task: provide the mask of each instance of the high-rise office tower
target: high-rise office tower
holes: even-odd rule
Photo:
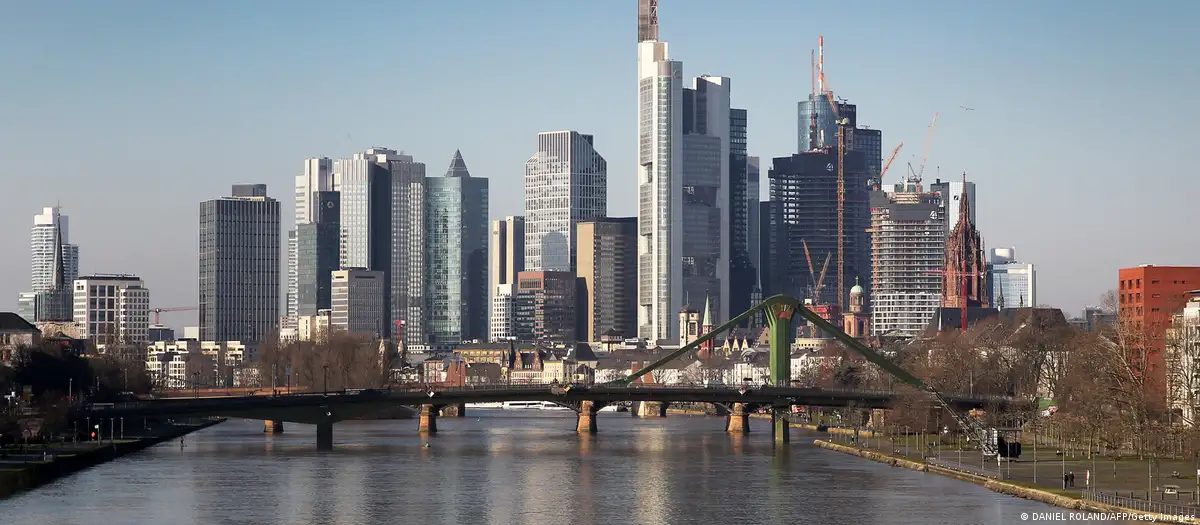
[[[493,342],[504,341],[514,336],[513,318],[516,280],[517,274],[524,270],[525,251],[524,246],[524,216],[508,216],[503,219],[492,221],[489,252],[490,293],[490,330],[489,339]]]
[[[995,248],[990,250],[990,259],[988,268],[989,280],[991,287],[992,301],[997,309],[1034,307],[1038,306],[1036,292],[1036,275],[1034,265],[1030,263],[1022,263],[1016,257],[1015,248]]]
[[[384,148],[373,148],[333,162],[333,190],[340,192],[341,208],[341,266],[383,271],[388,282],[385,305],[386,329],[390,335],[393,323],[404,321],[404,341],[410,348],[427,343],[425,319],[425,164],[414,161],[412,156]]]
[[[579,222],[606,217],[607,168],[605,159],[595,151],[593,136],[572,131],[538,132],[536,152],[525,163],[525,270],[574,271],[576,248],[574,240],[575,226]]]
[[[488,336],[488,276],[487,257],[488,235],[488,179],[471,176],[460,153],[456,151],[444,177],[429,177],[426,182],[426,201],[425,255],[427,267],[426,311],[430,344],[453,346],[467,340],[485,340]]]
[[[925,330],[941,304],[941,289],[945,247],[945,221],[941,211],[940,197],[935,193],[897,191],[890,194],[876,190],[871,194],[872,290],[871,326],[874,334],[900,333],[914,336]]]
[[[770,204],[763,210],[765,226],[762,235],[767,260],[762,261],[766,280],[763,296],[783,294],[809,298],[819,291],[819,302],[826,304],[845,304],[851,284],[858,278],[867,298],[871,297],[871,241],[867,231],[871,223],[868,186],[869,172],[861,152],[849,151],[844,155],[845,192],[843,241],[845,290],[837,290],[838,246],[837,224],[838,205],[837,176],[839,157],[835,148],[826,148],[774,159],[768,174],[770,187]],[[818,273],[826,257],[830,259],[826,277],[818,289],[808,264],[809,256]]]
[[[682,272],[677,278],[682,279],[685,306],[698,310],[708,304],[713,321],[723,323],[730,309],[730,290],[731,249],[737,244],[731,237],[734,222],[731,210],[742,205],[731,196],[731,161],[736,151],[741,167],[736,176],[744,183],[744,148],[745,112],[740,113],[735,130],[730,101],[730,78],[704,75],[693,80],[693,87],[683,89],[682,134],[682,222],[678,229],[682,237]],[[747,257],[739,266],[745,285],[753,281],[744,274],[749,272]],[[736,200],[744,200],[744,184],[740,184],[743,192]]]
[[[578,339],[596,342],[610,332],[622,339],[636,337],[637,331],[636,293],[637,289],[637,217],[608,218],[578,223],[577,231],[578,253],[576,277],[583,282],[576,290],[584,296],[577,297],[579,306],[577,313],[583,333],[577,333]]]
[[[514,337],[521,341],[536,341],[568,343],[576,340],[576,319],[575,315],[576,301],[576,279],[574,273],[559,271],[526,271],[518,274],[514,318]]]
[[[731,245],[729,249],[728,292],[728,309],[725,313],[726,317],[740,313],[751,307],[751,299],[757,280],[757,271],[754,261],[758,256],[751,248],[750,238],[752,226],[750,209],[758,204],[757,168],[751,181],[750,160],[747,154],[747,112],[743,109],[730,109],[729,169],[729,201],[727,205],[729,221],[728,228]],[[751,191],[755,193],[753,201],[749,198]],[[757,229],[757,223],[752,228]]]
[[[333,191],[333,160],[323,157],[305,159],[303,173],[295,178],[295,226],[311,222],[314,211],[314,193],[322,191]],[[298,299],[298,253],[297,239],[293,228],[288,234],[288,272],[286,310],[287,324],[294,325],[297,319]]]
[[[840,97],[835,97],[825,82],[823,62],[823,37],[820,38],[818,49],[818,56],[812,72],[813,78],[813,91],[798,103],[798,153],[836,146],[837,142],[838,120],[843,119],[846,138],[847,149],[860,152],[864,155],[864,160],[872,185],[876,184],[882,167],[882,134],[880,130],[859,127],[857,119],[857,107]]]
[[[338,192],[330,191],[318,191],[309,196],[314,205],[305,223],[296,225],[295,236],[297,249],[296,268],[296,299],[298,316],[314,316],[320,310],[331,309],[331,272],[339,268],[340,248],[340,201]]]
[[[959,220],[960,200],[964,194],[971,203],[976,202],[976,186],[974,182],[964,181],[944,181],[938,179],[929,186],[930,191],[938,194],[940,198],[941,212],[946,222],[945,234],[948,238],[954,226],[958,224]],[[971,224],[977,224],[975,211],[974,207],[969,207]]]
[[[74,281],[74,320],[80,331],[80,336],[96,343],[106,344],[125,343],[145,343],[148,339],[149,317],[149,293],[141,279],[132,275],[94,275],[80,277]]]
[[[18,301],[18,314],[31,323],[45,321],[71,321],[73,316],[72,283],[79,273],[79,247],[69,243],[69,221],[58,206],[43,208],[43,213],[36,215],[30,234],[31,276],[31,291],[20,294]]]
[[[280,203],[266,196],[266,184],[252,185],[234,185],[232,196],[201,202],[199,220],[199,323],[202,340],[258,342],[279,328],[280,270]]]
[[[760,259],[761,233],[761,203],[760,196],[761,180],[760,159],[756,156],[747,156],[746,188],[747,212],[747,251],[751,260],[751,265],[756,269],[756,274],[754,286],[759,288],[761,270]],[[735,309],[729,313],[735,315],[741,312]]]
[[[332,271],[330,275],[331,283],[331,295],[330,326],[350,333],[382,338],[386,333],[387,324],[384,317],[385,296],[388,283],[385,279],[384,272],[353,268]]]
[[[668,43],[658,41],[657,0],[639,0],[638,35],[638,164],[637,168],[639,237],[638,327],[640,337],[653,341],[673,339],[678,332],[677,312],[684,306],[682,248],[683,156],[682,140],[683,88],[683,62],[668,59]]]

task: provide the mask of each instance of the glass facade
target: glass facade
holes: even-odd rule
[[[537,151],[525,164],[525,190],[524,269],[531,270],[574,271],[576,258],[575,226],[580,222],[605,217],[607,212],[607,162],[594,148],[593,137],[573,131],[542,132],[537,135]]]
[[[317,206],[312,215],[312,221],[297,226],[296,235],[297,265],[297,315],[302,316],[316,315],[318,311],[331,308],[331,272],[339,268],[340,250],[339,193],[331,191],[314,192],[313,198]]]
[[[992,288],[992,297],[996,308],[1000,309],[1009,308],[1029,308],[1037,306],[1036,287],[1036,273],[1033,264],[1013,262],[990,265],[990,280]]]
[[[487,244],[488,240],[488,179],[471,177],[460,154],[456,152],[446,176],[426,179],[425,215],[426,302],[428,341],[434,345],[455,345],[468,340],[485,340],[488,336]]]

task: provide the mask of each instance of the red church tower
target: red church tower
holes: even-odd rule
[[[988,290],[986,265],[981,237],[971,219],[970,210],[964,175],[963,193],[960,197],[958,220],[948,238],[946,248],[946,262],[943,274],[942,296],[944,308],[990,307],[990,303]]]

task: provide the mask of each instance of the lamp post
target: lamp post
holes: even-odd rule
[[[198,398],[198,381],[199,372],[195,371],[193,375],[194,398]]]
[[[328,364],[322,365],[323,371],[323,383],[324,381],[323,389],[323,393],[326,394],[328,393]]]

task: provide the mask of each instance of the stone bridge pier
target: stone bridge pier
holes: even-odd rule
[[[269,434],[276,434],[283,433],[284,429],[283,420],[264,420],[264,428],[263,432]]]
[[[727,431],[732,434],[748,434],[750,431],[749,416],[749,411],[744,403],[734,403],[731,407],[727,425]]]
[[[421,434],[437,434],[437,418],[439,410],[437,406],[430,404],[425,404],[420,406],[419,419],[419,425],[418,432]]]
[[[458,403],[441,407],[440,414],[443,417],[466,417],[466,403]]]
[[[639,402],[634,402],[631,412],[632,417],[647,418],[651,418],[666,417],[667,413],[668,403],[655,401],[643,401]]]
[[[602,407],[590,400],[585,400],[580,403],[580,407],[577,413],[577,433],[584,434],[594,434],[598,432],[597,419],[598,410]]]

